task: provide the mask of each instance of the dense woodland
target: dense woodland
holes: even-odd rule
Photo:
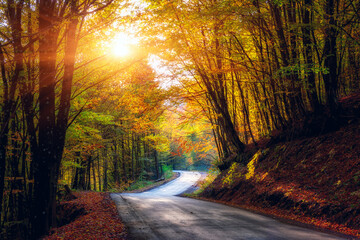
[[[206,0],[167,0],[147,1],[87,0],[2,0],[0,8],[0,67],[1,71],[0,102],[0,224],[3,236],[14,231],[23,239],[36,239],[56,225],[56,210],[57,198],[66,184],[73,189],[104,191],[121,191],[138,181],[160,179],[171,169],[207,169],[212,164],[224,170],[232,161],[247,162],[246,146],[250,144],[256,146],[260,139],[272,136],[276,141],[317,134],[334,129],[341,123],[342,110],[338,103],[338,98],[360,90],[360,55],[360,0],[274,0],[270,1]],[[111,54],[111,40],[118,32],[129,29],[140,39],[130,57],[119,57]],[[168,66],[168,72],[159,75],[150,63],[154,54]]]

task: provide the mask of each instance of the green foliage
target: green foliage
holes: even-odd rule
[[[166,179],[168,179],[172,177],[174,173],[173,174],[173,169],[171,165],[162,165],[163,172],[165,180]]]
[[[80,116],[77,120],[77,122],[81,122],[87,124],[91,124],[110,125],[114,125],[115,123],[115,117],[112,115],[99,112],[97,112],[86,110],[88,111],[83,111],[80,115]]]
[[[63,160],[61,164],[63,168],[73,167],[76,168],[84,168],[84,166],[82,166],[82,165],[78,163],[73,161],[74,160]]]
[[[154,181],[144,180],[142,180],[140,179],[131,184],[123,190],[129,191],[140,190],[144,188],[146,188],[153,185],[158,185],[158,183],[154,183]],[[164,165],[162,167],[165,180],[166,179],[170,179],[174,174],[172,170],[172,166]]]
[[[132,191],[141,189],[149,186],[155,183],[152,181],[148,181],[142,180],[144,181],[137,181],[132,184],[127,188],[126,187],[126,191]]]
[[[283,6],[284,2],[284,0],[272,0],[272,3],[275,5],[280,7]]]
[[[360,182],[360,171],[359,171],[355,173],[353,177],[354,180],[356,184],[359,184]]]
[[[199,182],[199,189],[194,192],[195,195],[197,195],[204,191],[204,189],[205,189],[211,185],[212,183],[217,177],[220,173],[220,172],[217,167],[214,167],[210,169],[205,178],[205,179]]]
[[[255,170],[259,157],[261,157],[262,153],[262,150],[258,150],[254,155],[249,162],[246,167],[247,167],[247,172],[245,176],[245,180],[246,178],[247,180],[253,177],[255,173]]]
[[[223,177],[222,181],[222,185],[225,186],[230,186],[235,182],[233,181],[241,176],[241,174],[237,172],[239,169],[240,164],[236,162],[233,162],[231,166],[228,170],[227,174]]]

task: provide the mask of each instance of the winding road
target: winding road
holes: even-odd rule
[[[162,239],[171,240],[175,239],[190,240],[196,240],[201,239],[208,240],[247,239],[245,240],[266,239],[297,239],[301,240],[322,239],[347,239],[325,233],[281,222],[270,217],[256,214],[240,209],[216,203],[181,197],[177,196],[185,191],[195,184],[199,179],[202,174],[195,172],[179,171],[180,177],[172,181],[157,188],[141,193],[133,193],[111,194],[112,198],[116,203],[120,216],[127,227],[131,238],[136,240],[140,239],[153,240]]]

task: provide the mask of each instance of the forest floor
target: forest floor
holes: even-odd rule
[[[219,202],[286,219],[312,225],[317,228],[330,230],[354,236],[360,238],[360,121],[358,117],[351,119],[337,131],[314,137],[304,138],[260,147],[247,164],[233,163],[230,168],[224,171],[207,187],[196,197],[204,199]],[[360,113],[360,94],[342,99],[343,108],[352,107],[354,113]]]
[[[72,193],[78,198],[72,200],[63,202],[58,206],[63,219],[69,223],[57,228],[52,229],[49,236],[45,237],[44,240],[52,240],[65,239],[69,240],[108,239],[116,239],[123,240],[128,239],[127,231],[118,214],[117,209],[114,203],[111,199],[109,193],[85,191]]]
[[[77,191],[72,193],[75,195],[76,199],[61,202],[58,207],[58,216],[61,226],[57,228],[52,229],[49,235],[44,238],[44,240],[56,240],[65,239],[69,240],[108,239],[129,239],[126,229],[119,216],[117,209],[108,192]],[[158,181],[141,188],[127,192],[143,192],[159,186],[168,182],[178,177],[179,173],[173,173],[169,179]]]

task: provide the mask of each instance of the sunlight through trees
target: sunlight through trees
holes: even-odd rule
[[[113,0],[0,0],[0,75],[0,224],[2,228],[0,238],[20,237],[25,239],[38,238],[57,225],[56,210],[59,189],[67,185],[72,188],[101,191],[121,191],[135,182],[155,180],[163,177],[165,172],[174,168],[207,170],[211,167],[228,168],[235,162],[246,163],[252,157],[246,151],[249,145],[255,146],[266,136],[275,141],[316,134],[338,128],[342,111],[338,102],[338,98],[360,90],[359,0],[314,1],[310,0],[253,1],[223,0],[200,1],[196,0],[121,1]]]

